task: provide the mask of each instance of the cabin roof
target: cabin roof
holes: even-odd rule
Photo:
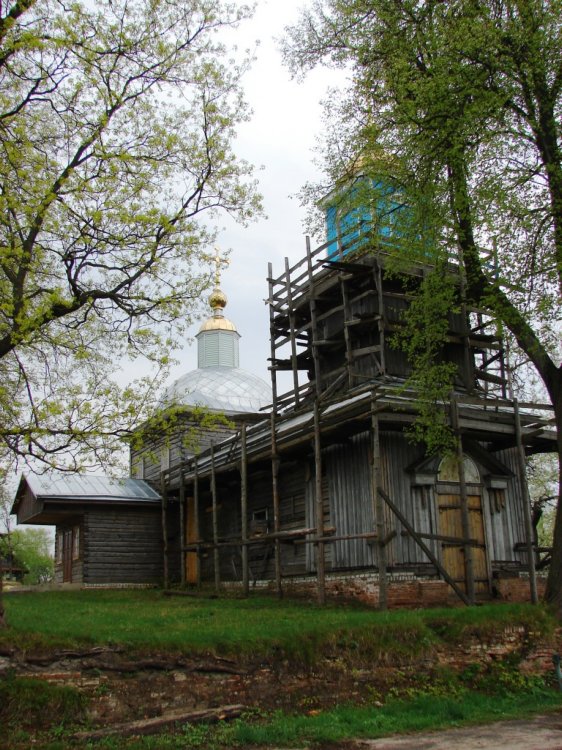
[[[142,480],[129,478],[114,478],[102,475],[94,476],[87,476],[60,472],[40,476],[32,474],[22,476],[16,497],[16,504],[27,486],[36,499],[71,499],[79,501],[114,501],[159,502],[160,496],[148,483]]]

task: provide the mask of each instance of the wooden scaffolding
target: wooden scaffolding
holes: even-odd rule
[[[286,259],[284,273],[274,278],[271,264],[268,268],[272,401],[269,419],[241,430],[200,456],[164,473],[164,495],[168,499],[178,487],[180,504],[197,501],[202,480],[211,484],[213,540],[201,538],[200,513],[196,510],[190,540],[181,534],[181,569],[190,555],[197,559],[197,582],[200,582],[200,556],[213,554],[215,587],[220,588],[219,549],[237,547],[241,554],[241,582],[246,595],[250,587],[249,552],[253,545],[270,545],[273,553],[275,587],[280,597],[283,591],[282,544],[305,544],[315,549],[317,598],[322,604],[326,595],[325,548],[342,539],[368,538],[375,544],[379,586],[379,605],[387,607],[387,572],[386,549],[396,532],[389,532],[385,519],[392,513],[463,603],[475,602],[473,551],[479,543],[470,534],[468,495],[462,469],[465,436],[481,440],[491,434],[517,448],[520,479],[525,488],[525,446],[532,442],[535,450],[552,449],[552,420],[548,405],[518,403],[509,397],[508,376],[501,335],[489,313],[467,308],[460,289],[461,312],[451,314],[447,340],[448,354],[458,365],[460,376],[448,406],[448,419],[457,438],[463,523],[462,539],[423,534],[402,513],[381,480],[380,423],[403,425],[412,422],[416,415],[416,394],[404,386],[408,366],[402,354],[389,346],[389,339],[402,325],[402,315],[409,303],[409,288],[398,278],[384,276],[389,259],[383,252],[346,254],[344,247],[327,257],[327,243],[313,251],[307,238],[305,257],[292,267]],[[337,528],[326,526],[322,481],[323,449],[334,436],[366,429],[370,431],[372,511],[375,527],[353,534],[341,534]],[[287,530],[281,527],[279,473],[283,460],[304,445],[312,444],[314,460],[314,526]],[[256,539],[248,534],[248,466],[270,460],[274,527]],[[228,540],[218,535],[216,473],[237,472],[240,478],[240,533]],[[466,585],[459,586],[427,544],[439,540],[463,547],[466,564]],[[530,504],[525,502],[525,538],[532,601],[537,600]],[[413,280],[421,279],[430,269],[419,262],[408,270]],[[291,381],[290,389],[280,394],[279,374],[288,371]]]

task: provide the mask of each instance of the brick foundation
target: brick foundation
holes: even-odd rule
[[[459,600],[446,582],[439,579],[423,578],[405,573],[389,576],[387,595],[388,607],[393,609],[402,608],[425,608],[447,606]],[[376,608],[379,604],[379,581],[377,573],[357,573],[348,575],[336,574],[326,575],[325,586],[326,600],[334,602],[359,602]],[[523,602],[531,601],[528,577],[513,576],[494,579],[494,597],[502,601]],[[284,591],[289,597],[316,599],[317,590],[316,578],[311,576],[283,579],[282,585]],[[255,589],[274,590],[275,583],[270,580],[262,580],[255,583]],[[537,582],[539,597],[543,594],[546,580],[539,578]],[[239,588],[240,583],[228,583],[228,587]]]
[[[529,579],[525,577],[507,577],[494,580],[494,591],[497,597],[502,601],[519,602],[526,602],[530,601],[530,586]],[[537,578],[537,590],[539,598],[543,597],[546,586],[546,578]]]

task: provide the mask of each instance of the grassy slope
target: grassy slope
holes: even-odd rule
[[[533,632],[546,633],[555,623],[546,610],[525,605],[491,605],[473,608],[380,612],[354,607],[318,607],[313,604],[278,600],[266,597],[253,597],[247,600],[233,599],[213,600],[166,596],[155,590],[93,590],[89,591],[16,594],[4,596],[9,629],[5,634],[0,631],[0,643],[7,639],[13,644],[27,648],[34,643],[66,646],[78,643],[103,644],[119,644],[136,647],[196,652],[211,651],[222,654],[274,655],[282,651],[285,655],[313,659],[316,650],[335,643],[341,648],[362,646],[375,658],[385,653],[395,657],[415,655],[431,644],[443,640],[457,641],[466,633],[496,633],[511,624],[523,625]]]
[[[326,653],[356,653],[363,659],[402,664],[439,644],[457,643],[470,635],[491,636],[507,627],[524,626],[529,633],[547,635],[557,625],[546,609],[524,605],[500,605],[440,610],[395,611],[384,614],[361,608],[325,607],[258,597],[247,600],[211,600],[164,596],[158,591],[92,591],[10,595],[5,598],[10,629],[0,633],[0,645],[25,647],[121,644],[132,648],[220,654],[291,658],[310,663]],[[398,731],[410,731],[511,717],[562,706],[562,695],[539,677],[525,677],[518,672],[516,664],[505,665],[501,662],[456,674],[451,672],[429,681],[420,678],[419,685],[405,694],[373,695],[373,705],[338,707],[329,711],[291,715],[253,715],[216,727],[186,727],[181,734],[134,741],[107,740],[99,747],[186,748],[241,747],[259,744],[291,745],[335,741],[351,737],[376,737]],[[18,686],[5,683],[4,690],[18,691]]]

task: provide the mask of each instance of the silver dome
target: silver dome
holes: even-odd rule
[[[270,387],[260,377],[238,368],[217,366],[197,369],[182,376],[167,388],[162,399],[166,403],[176,403],[188,406],[200,406],[227,414],[254,413],[271,404],[272,398]]]

